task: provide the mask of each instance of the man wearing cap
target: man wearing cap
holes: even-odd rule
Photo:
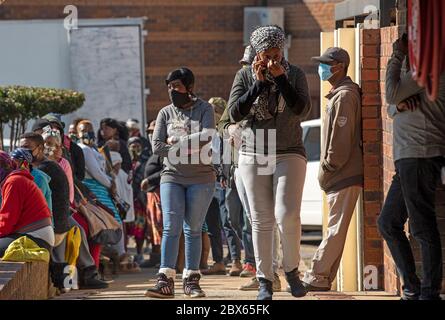
[[[349,225],[358,197],[362,190],[363,180],[363,166],[361,132],[361,95],[359,86],[351,80],[347,73],[350,60],[347,52],[343,49],[336,47],[327,48],[323,56],[311,58],[319,63],[319,75],[321,80],[330,82],[332,88],[326,96],[328,102],[323,120],[323,124],[319,178],[320,187],[327,193],[328,209],[328,229],[327,236],[323,240],[313,258],[311,270],[307,271],[303,279],[305,287],[310,291],[326,291],[330,289],[337,272],[341,259]]]

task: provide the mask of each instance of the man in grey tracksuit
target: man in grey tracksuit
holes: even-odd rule
[[[396,171],[383,208],[378,220],[378,227],[390,250],[403,284],[403,300],[433,300],[440,299],[442,276],[442,254],[441,241],[436,219],[435,206],[435,191],[440,178],[440,169],[444,166],[445,146],[445,73],[441,74],[438,97],[435,101],[429,101],[423,88],[419,87],[412,77],[412,71],[402,72],[402,65],[407,55],[408,47],[406,38],[402,38],[393,43],[393,53],[386,70],[386,100],[390,105],[388,109],[388,114],[393,117],[393,150]],[[413,254],[404,230],[404,226],[409,217],[409,232],[420,245],[422,261],[422,283],[418,278]]]
[[[331,91],[327,94],[328,103],[323,122],[320,171],[319,169],[319,182],[321,187],[327,194],[328,207],[329,211],[328,216],[327,235],[323,240],[313,258],[312,269],[305,273],[303,281],[308,291],[325,291],[330,289],[337,272],[341,259],[349,225],[358,197],[362,190],[363,178],[363,165],[361,135],[361,99],[360,88],[347,75],[347,69],[350,61],[348,53],[340,48],[335,47],[327,49],[322,56],[312,58],[320,63],[319,74],[322,80],[328,80],[332,85]]]

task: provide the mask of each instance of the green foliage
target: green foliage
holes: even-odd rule
[[[68,114],[80,108],[83,104],[85,100],[84,94],[75,91],[63,89],[53,89],[32,87],[14,86],[8,86],[4,87],[0,87],[0,122],[6,123],[15,119],[20,119],[20,121],[27,121],[31,119],[40,117],[51,112],[63,114]]]
[[[75,91],[63,89],[56,89],[32,87],[16,86],[8,86],[0,87],[0,149],[3,149],[3,130],[6,124],[10,127],[10,142],[13,149],[16,146],[19,135],[25,131],[27,122],[32,119],[41,117],[51,112],[62,114],[67,114],[75,111],[81,107],[85,100],[84,94]]]

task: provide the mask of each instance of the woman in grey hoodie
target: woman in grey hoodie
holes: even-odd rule
[[[213,107],[208,103],[198,98],[193,94],[194,78],[193,74],[188,68],[181,68],[171,72],[166,79],[170,99],[172,103],[161,110],[158,115],[153,136],[153,153],[163,157],[164,168],[161,174],[160,191],[163,216],[163,233],[161,247],[161,263],[156,286],[147,290],[146,296],[158,298],[174,298],[174,279],[181,233],[184,231],[185,245],[185,268],[183,274],[183,287],[185,295],[193,298],[206,296],[199,284],[200,277],[199,266],[201,257],[202,241],[201,234],[207,211],[214,193],[216,176],[211,159],[211,138],[214,133],[215,125]]]
[[[229,111],[233,122],[241,122],[244,129],[239,161],[239,172],[245,185],[251,212],[254,248],[257,268],[257,277],[260,283],[259,300],[272,299],[272,283],[274,279],[273,266],[273,234],[275,222],[277,223],[282,243],[283,255],[283,267],[293,296],[300,297],[307,293],[299,278],[298,266],[300,258],[299,253],[299,246],[301,235],[300,210],[302,194],[306,170],[306,155],[302,140],[302,130],[300,122],[310,111],[310,100],[305,73],[297,67],[289,64],[283,56],[285,37],[283,30],[276,26],[265,26],[257,29],[252,33],[250,41],[257,54],[251,66],[238,71],[233,84],[229,101]]]

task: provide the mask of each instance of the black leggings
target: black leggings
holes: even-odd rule
[[[2,258],[5,252],[11,243],[19,238],[23,236],[25,236],[29,238],[35,242],[39,247],[47,249],[51,254],[52,248],[46,241],[45,241],[27,234],[19,234],[15,233],[17,234],[12,234],[5,237],[0,238],[0,258]]]

